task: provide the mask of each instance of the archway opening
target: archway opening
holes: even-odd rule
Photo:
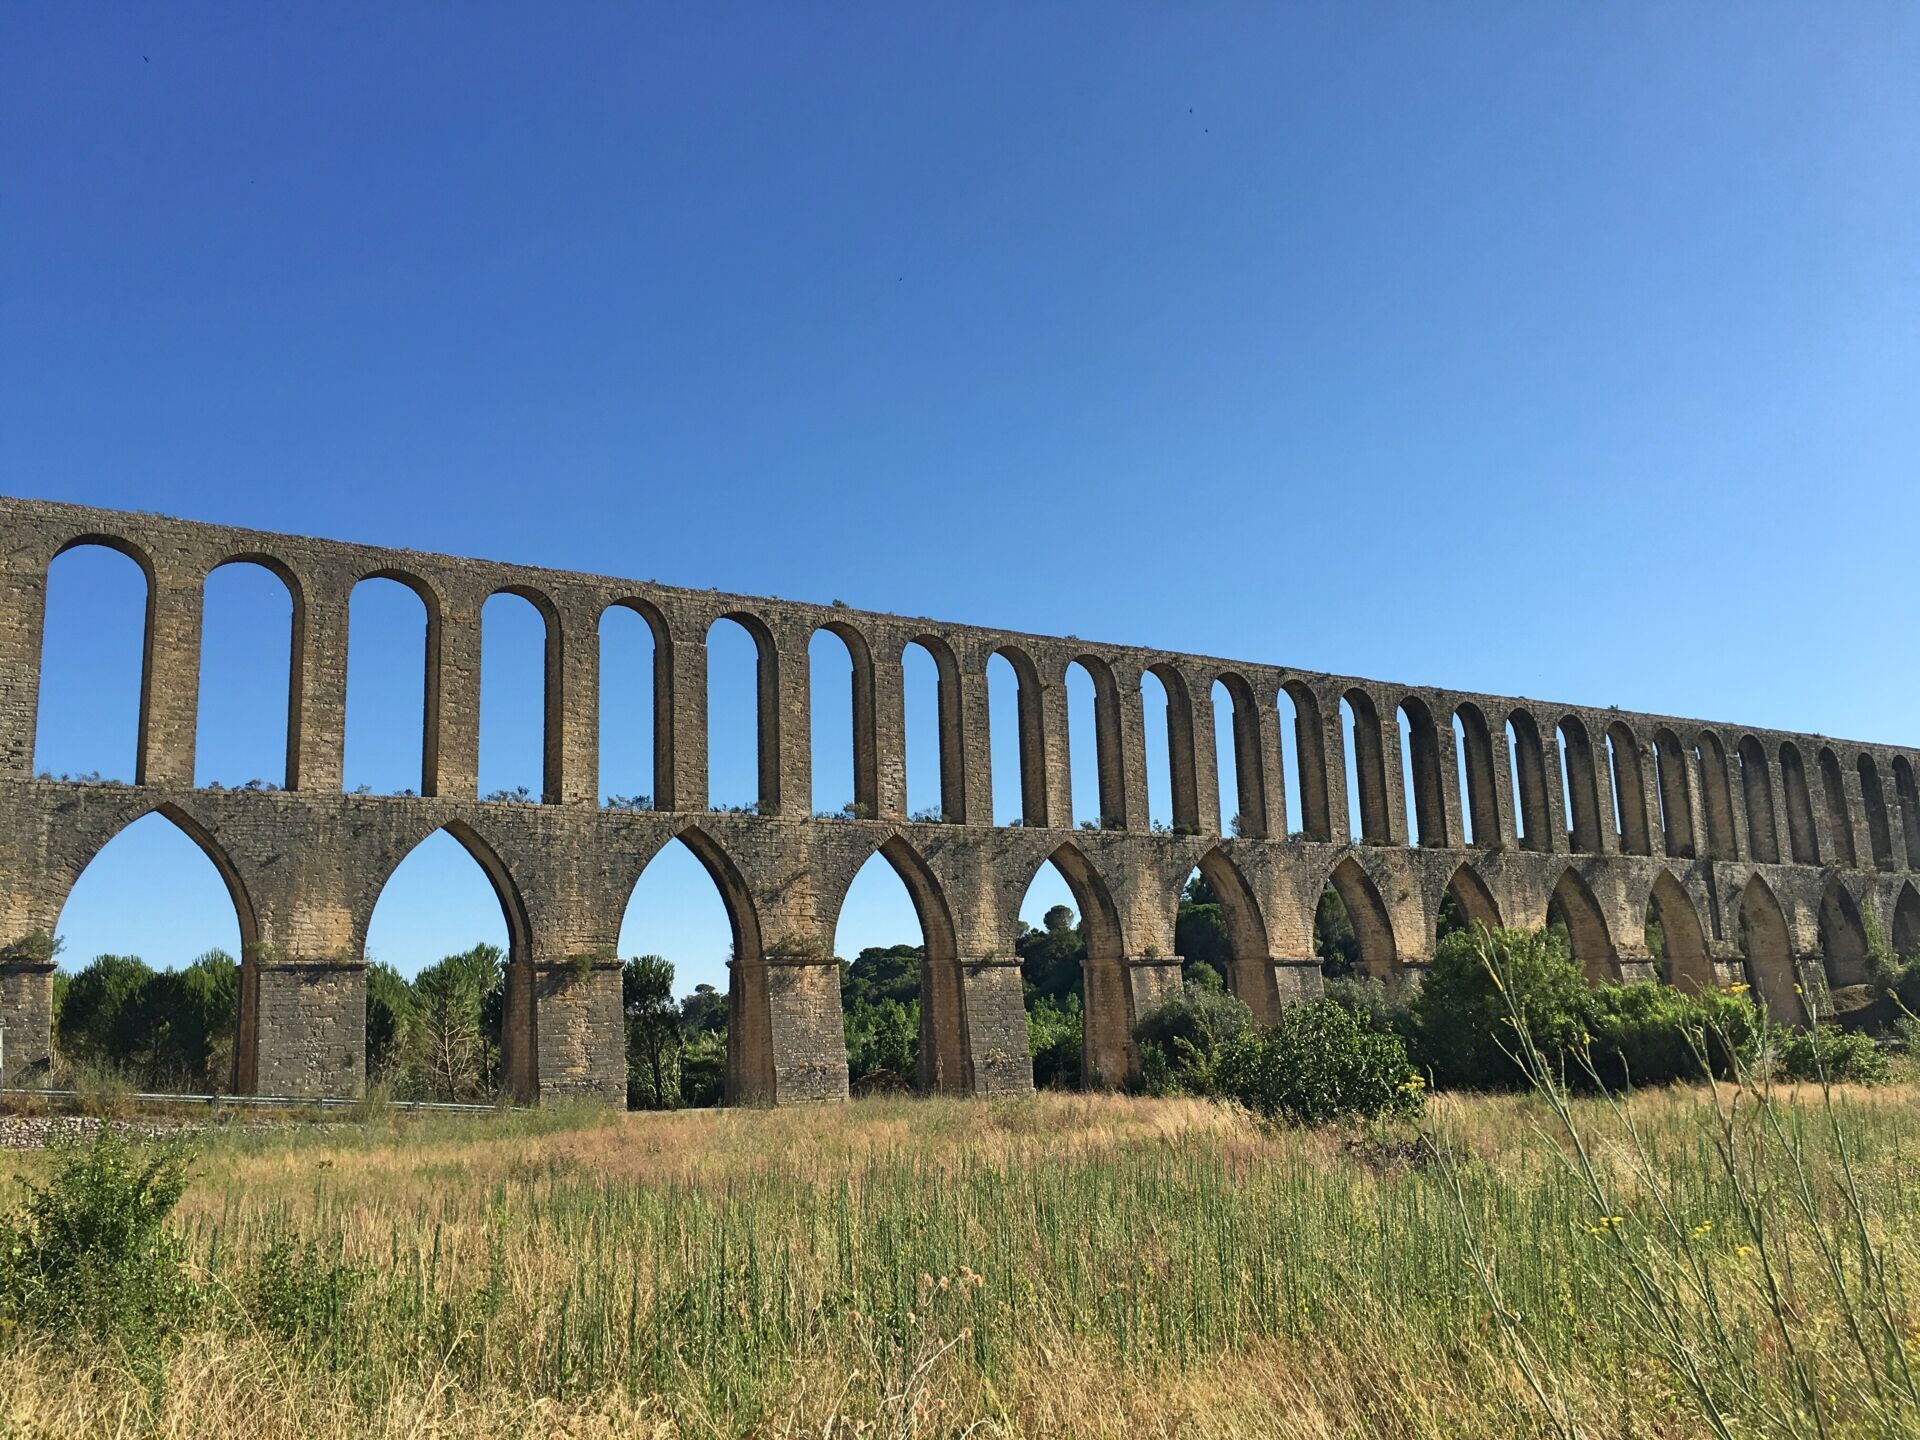
[[[1741,894],[1739,944],[1746,963],[1749,981],[1770,1019],[1779,1024],[1798,1024],[1804,1019],[1790,933],[1779,903],[1763,880],[1756,875],[1748,881]]]
[[[1396,717],[1400,740],[1403,802],[1408,825],[1407,844],[1420,847],[1441,848],[1448,844],[1448,839],[1437,728],[1431,713],[1423,701],[1409,697],[1397,708]]]
[[[1335,868],[1322,890],[1315,912],[1315,943],[1323,974],[1329,978],[1365,977],[1393,986],[1402,976],[1389,913],[1373,879],[1349,856]]]
[[[343,785],[350,793],[415,794],[426,788],[429,613],[426,600],[407,583],[385,575],[360,579],[350,594]]]
[[[1578,718],[1570,715],[1562,719],[1556,729],[1560,759],[1560,785],[1564,819],[1571,850],[1582,853],[1600,853],[1601,847],[1594,754],[1586,728]]]
[[[1798,748],[1790,742],[1782,742],[1779,754],[1788,825],[1790,852],[1795,863],[1806,865],[1818,865],[1820,860],[1811,795],[1803,759]]]
[[[1646,793],[1639,740],[1623,722],[1616,721],[1608,727],[1605,736],[1614,827],[1622,854],[1650,855],[1651,845],[1645,797]]]
[[[221,1094],[233,1089],[240,997],[239,957],[256,937],[245,897],[191,831],[162,812],[150,812],[124,828],[92,857],[68,894],[56,927],[65,956],[56,977],[55,1050],[68,1077],[83,1071],[122,1076],[140,1089]]]
[[[833,952],[842,960],[841,1001],[850,1090],[855,1094],[923,1088],[965,1088],[964,1007],[951,943],[931,947],[919,906],[894,857],[876,850],[856,874],[840,905]]]
[[[1366,693],[1355,687],[1344,694],[1339,705],[1346,743],[1346,764],[1350,834],[1364,844],[1388,844],[1390,837],[1386,791],[1384,743],[1378,710]]]
[[[768,670],[771,662],[766,637],[756,635],[739,616],[727,616],[714,621],[707,635],[708,741],[708,805],[713,811],[729,813],[769,813],[775,804],[765,721],[773,697]]]
[[[1617,953],[1602,912],[1590,889],[1576,872],[1570,869],[1562,874],[1549,901],[1546,917],[1548,928],[1560,932],[1572,958],[1591,985],[1621,979]]]
[[[1561,802],[1550,800],[1543,743],[1536,722],[1528,711],[1516,710],[1507,719],[1506,730],[1511,766],[1517,835],[1520,848],[1535,852],[1546,852],[1552,849],[1550,806]]]
[[[1736,750],[1746,811],[1749,854],[1759,863],[1778,863],[1780,854],[1770,775],[1764,750],[1754,736],[1749,735],[1742,738]]]
[[[872,818],[874,810],[870,800],[864,807],[856,792],[855,761],[857,714],[861,696],[855,693],[858,680],[850,643],[834,629],[823,627],[814,631],[808,645],[810,719],[811,805],[817,818]]]
[[[1079,1053],[1078,1083],[1085,1089],[1109,1088],[1125,1083],[1133,1068],[1132,1034],[1135,1005],[1115,908],[1104,881],[1074,845],[1062,844],[1038,869],[1020,905],[1015,947],[1021,959],[1033,1045],[1036,1084],[1060,1086],[1065,1082],[1064,1068],[1076,1042]]]
[[[1902,885],[1895,905],[1891,940],[1896,954],[1905,960],[1920,955],[1920,894],[1910,882]]]
[[[1823,747],[1818,756],[1828,840],[1835,862],[1848,868],[1854,868],[1858,862],[1844,777],[1837,757],[1831,748]]]
[[[956,822],[963,818],[964,793],[959,735],[958,669],[945,654],[936,655],[925,640],[907,643],[902,655],[906,804],[910,818]]]
[[[1149,829],[1161,832],[1170,831],[1175,823],[1171,761],[1173,717],[1166,683],[1153,669],[1142,672],[1140,701],[1142,713]]]
[[[214,569],[206,578],[203,601],[195,765],[195,785],[259,789],[284,786],[293,767],[291,725],[294,603],[286,581],[262,564],[233,560]]]
[[[1868,948],[1865,927],[1859,910],[1852,898],[1837,880],[1830,880],[1823,891],[1818,918],[1818,933],[1826,980],[1834,988],[1868,983]]]
[[[1072,890],[1058,868],[1049,859],[1038,868],[1023,897],[1016,922],[1015,950],[1021,961],[1024,998],[1033,1057],[1035,1087],[1041,1089],[1077,1089],[1082,1085],[1084,1028],[1083,972],[1088,943]]]
[[[1691,793],[1686,756],[1677,738],[1669,729],[1656,732],[1653,755],[1656,775],[1656,794],[1666,855],[1678,858],[1692,858],[1696,852],[1691,810]]]
[[[740,937],[726,898],[707,864],[679,838],[668,841],[645,866],[629,894],[619,934],[618,949],[626,967],[623,988],[629,1027],[629,1103],[640,1108],[719,1105],[726,1097],[729,1045],[731,966]],[[645,1021],[644,1032],[636,1036],[635,1021]]]
[[[370,1086],[385,1085],[404,1098],[457,1101],[483,1099],[508,1091],[531,1095],[531,1041],[521,1047],[513,1030],[516,1022],[531,1030],[525,1011],[510,1016],[509,965],[525,953],[525,936],[504,870],[476,839],[441,829],[429,834],[400,861],[383,885],[369,920],[362,952],[367,962],[367,1073]]]
[[[1048,809],[1044,768],[1042,718],[1037,672],[1025,654],[1003,648],[990,655],[986,667],[989,697],[989,748],[993,796],[993,816],[995,825],[1046,825]]]
[[[599,620],[599,779],[601,804],[610,808],[637,810],[667,808],[659,782],[660,768],[657,756],[656,691],[660,654],[654,620],[631,604],[611,604]]]
[[[1497,906],[1484,880],[1469,866],[1463,864],[1454,871],[1443,892],[1437,914],[1436,940],[1445,940],[1449,935],[1470,930],[1477,924],[1492,929],[1500,927],[1500,919]]]
[[[1888,811],[1876,764],[1870,755],[1862,754],[1857,762],[1863,805],[1865,809],[1874,864],[1878,869],[1892,869],[1893,859]]]
[[[549,793],[546,734],[548,625],[538,607],[525,596],[503,590],[488,597],[481,609],[481,667],[477,793],[485,801],[532,803],[559,798]]]
[[[1100,704],[1095,677],[1084,661],[1076,660],[1066,666],[1065,680],[1071,813],[1068,818],[1078,828],[1103,829],[1109,821],[1102,803],[1101,785]]]
[[[1707,840],[1705,858],[1713,860],[1732,860],[1736,854],[1731,792],[1725,749],[1718,737],[1711,731],[1703,731],[1695,738],[1694,757],[1702,779],[1702,807]]]
[[[47,572],[34,763],[36,773],[46,777],[134,782],[138,779],[141,702],[150,590],[144,567],[128,555],[103,544],[86,543],[69,548],[54,559]]]
[[[1715,969],[1707,953],[1705,937],[1696,908],[1680,883],[1670,872],[1662,871],[1654,880],[1645,914],[1645,942],[1664,982],[1686,993],[1698,993],[1713,988],[1716,983]]]
[[[1484,715],[1476,705],[1464,704],[1455,708],[1451,721],[1456,750],[1458,794],[1462,797],[1461,816],[1464,843],[1468,845],[1491,845],[1498,840],[1500,832],[1492,734]]]
[[[1324,803],[1316,813],[1307,803],[1307,797],[1316,793],[1315,786],[1324,787],[1324,767],[1314,776],[1309,776],[1307,766],[1318,766],[1317,751],[1310,745],[1302,749],[1303,720],[1300,701],[1293,686],[1283,685],[1278,689],[1277,710],[1282,761],[1284,802],[1286,807],[1284,831],[1288,839],[1324,838]],[[1284,828],[1276,822],[1274,829],[1279,834]]]
[[[1241,723],[1233,691],[1224,680],[1216,679],[1211,686],[1211,707],[1214,719],[1214,740],[1218,788],[1217,799],[1221,819],[1220,832],[1224,835],[1236,836],[1258,832],[1249,829],[1250,820],[1244,809],[1240,773],[1241,756],[1238,731]]]

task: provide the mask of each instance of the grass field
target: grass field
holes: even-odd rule
[[[187,1332],[137,1354],[13,1330],[0,1339],[0,1434],[408,1437],[509,1435],[1674,1436],[1711,1433],[1682,1374],[1690,1347],[1737,1434],[1920,1434],[1900,1380],[1920,1359],[1920,1168],[1920,1089],[1905,1084],[1821,1098],[1817,1090],[1779,1097],[1766,1124],[1749,1102],[1728,1129],[1704,1090],[1643,1093],[1618,1116],[1598,1101],[1575,1102],[1596,1191],[1538,1098],[1436,1098],[1419,1129],[1271,1131],[1209,1102],[1044,1095],[1007,1103],[875,1099],[836,1109],[620,1116],[547,1112],[452,1118],[376,1115],[353,1125],[202,1137],[177,1219],[208,1300]],[[45,1155],[0,1155],[0,1172],[43,1173]]]

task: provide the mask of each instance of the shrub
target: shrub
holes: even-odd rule
[[[1788,1030],[1780,1038],[1777,1050],[1778,1073],[1784,1078],[1795,1080],[1821,1080],[1870,1084],[1887,1081],[1891,1069],[1886,1055],[1869,1035],[1822,1024],[1805,1030]]]
[[[1083,1029],[1082,1003],[1078,994],[1069,994],[1061,998],[1041,997],[1029,1006],[1027,1016],[1030,1046],[1033,1056],[1034,1085],[1038,1088],[1077,1088],[1080,1082]]]
[[[137,1148],[109,1126],[89,1145],[64,1145],[53,1151],[53,1173],[44,1187],[22,1180],[27,1196],[17,1212],[0,1221],[0,1315],[53,1334],[81,1331],[135,1345],[158,1338],[192,1311],[199,1297],[184,1268],[184,1247],[166,1224],[184,1189],[188,1171],[187,1155],[177,1147]]]
[[[1219,1046],[1243,1032],[1252,1022],[1251,1012],[1243,1002],[1212,985],[1189,982],[1163,1005],[1140,1022],[1135,1029],[1147,1091],[1154,1094],[1194,1093],[1203,1095],[1213,1093],[1215,1064]]]
[[[1563,939],[1551,931],[1493,930],[1478,927],[1440,940],[1432,967],[1412,1008],[1420,1058],[1431,1069],[1436,1084],[1470,1088],[1513,1088],[1524,1083],[1525,1076],[1509,1052],[1514,1036],[1513,1014],[1519,1014],[1538,1049],[1547,1057],[1565,1056],[1584,1031],[1583,1004],[1588,991],[1585,980],[1568,955]],[[1488,948],[1499,967],[1498,979],[1489,963]]]
[[[1376,977],[1351,975],[1327,977],[1322,983],[1325,998],[1349,1010],[1366,1029],[1379,1033],[1397,1035],[1415,1052],[1417,1031],[1413,1007],[1415,992],[1409,987],[1390,989]]]
[[[1344,1006],[1324,999],[1288,1007],[1273,1029],[1250,1026],[1220,1047],[1213,1069],[1218,1093],[1269,1119],[1282,1118],[1311,1126],[1343,1118],[1414,1115],[1422,1108],[1424,1087],[1398,1037],[1367,1031]]]

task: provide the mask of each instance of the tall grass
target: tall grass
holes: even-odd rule
[[[1639,1148],[1605,1140],[1570,1167],[1538,1139],[1557,1113],[1543,1098],[1438,1099],[1428,1123],[1446,1164],[1410,1130],[1275,1132],[1201,1102],[1052,1097],[1004,1103],[878,1101],[808,1113],[406,1118],[295,1137],[228,1135],[208,1142],[179,1218],[208,1303],[157,1381],[100,1348],[55,1352],[19,1332],[0,1344],[0,1433],[187,1434],[783,1433],[995,1434],[1654,1435],[1698,1434],[1693,1395],[1655,1346],[1594,1199],[1633,1215],[1654,1182],[1720,1300],[1728,1353],[1776,1363],[1765,1267],[1789,1278],[1799,1354],[1824,1386],[1824,1435],[1920,1433],[1866,1381],[1844,1301],[1861,1274],[1850,1249],[1835,1270],[1813,1225],[1857,1214],[1885,1271],[1886,1331],[1911,1348],[1917,1315],[1904,1299],[1920,1230],[1920,1115],[1909,1087],[1849,1094],[1775,1096],[1813,1186],[1805,1203],[1780,1190],[1793,1180],[1727,1169],[1720,1113],[1702,1091],[1638,1095],[1623,1103],[1559,1099],[1579,1127],[1627,1116]],[[1764,1252],[1743,1252],[1756,1185],[1775,1207]]]

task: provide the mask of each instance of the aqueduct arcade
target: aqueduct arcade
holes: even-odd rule
[[[266,1093],[351,1097],[365,1087],[365,938],[374,904],[393,869],[429,834],[448,831],[481,863],[509,921],[506,1070],[522,1097],[625,1094],[617,938],[626,899],[653,855],[678,838],[713,876],[731,920],[728,1092],[738,1102],[842,1098],[848,1081],[832,938],[847,886],[876,853],[905,883],[923,928],[921,1080],[934,1089],[988,1094],[1030,1089],[1032,1073],[1014,937],[1027,884],[1050,861],[1070,885],[1085,926],[1086,1068],[1096,1083],[1117,1084],[1133,1068],[1132,1025],[1181,979],[1173,932],[1181,889],[1196,866],[1219,894],[1232,946],[1228,983],[1260,1016],[1320,989],[1313,916],[1328,884],[1346,902],[1367,972],[1405,982],[1431,957],[1442,904],[1493,923],[1563,922],[1590,977],[1651,978],[1644,919],[1660,918],[1670,981],[1687,987],[1748,980],[1780,1020],[1801,1020],[1804,992],[1861,979],[1870,914],[1904,951],[1920,943],[1920,803],[1914,751],[1831,738],[1385,682],[815,605],[338,543],[44,502],[0,499],[0,1015],[7,1085],[43,1083],[49,1067],[53,959],[45,946],[76,878],[107,841],[147,813],[163,813],[207,853],[232,895],[244,942],[237,1087]],[[48,568],[66,550],[102,545],[133,559],[147,583],[136,772],[130,785],[36,777],[34,762]],[[240,560],[264,566],[286,586],[292,609],[284,775],[273,789],[230,790],[194,784],[203,591],[211,572]],[[414,795],[343,792],[348,595],[366,577],[397,579],[426,607],[422,772]],[[526,598],[545,624],[543,776],[532,804],[479,796],[479,611],[502,592]],[[638,612],[654,641],[652,809],[603,805],[599,785],[600,621],[611,606]],[[708,807],[707,635],[724,618],[744,625],[757,651],[758,803],[745,813]],[[824,630],[851,656],[854,805],[832,818],[812,812],[808,644]],[[907,814],[902,655],[921,646],[936,665],[941,798],[935,814]],[[1020,816],[994,824],[987,668],[999,656],[1016,674]],[[1074,825],[1066,676],[1076,664],[1091,677],[1099,816]],[[1164,688],[1171,824],[1149,817],[1144,679]],[[1237,814],[1222,815],[1215,711],[1228,703]]]

